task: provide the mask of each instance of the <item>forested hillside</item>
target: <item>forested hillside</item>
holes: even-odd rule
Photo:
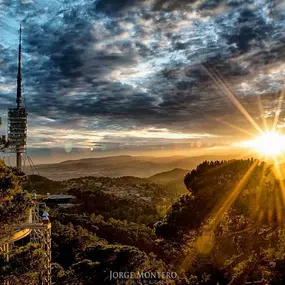
[[[163,185],[171,189],[175,192],[181,194],[185,194],[187,190],[186,189],[183,181],[185,176],[189,171],[190,170],[179,169],[181,168],[176,168],[167,172],[159,173],[150,177],[149,176],[149,180],[155,183]]]
[[[24,173],[18,172],[17,170],[7,167],[0,159],[0,202],[1,200],[0,209],[0,239],[2,238],[11,232],[13,224],[21,222],[25,220],[28,213],[28,211],[31,206],[31,201],[28,196],[22,192],[21,184],[24,178]]]
[[[181,195],[175,188],[171,188],[154,183],[147,179],[132,177],[108,178],[110,177],[86,177],[78,178],[62,181],[53,181],[37,175],[32,175],[24,185],[24,189],[31,191],[34,189],[39,189],[37,192],[41,194],[54,193],[65,193],[73,195],[77,198],[75,204],[77,205],[73,210],[77,213],[96,214],[100,214],[107,218],[112,218],[134,222],[141,222],[145,224],[153,224],[163,215],[164,215],[169,207]]]
[[[0,246],[15,232],[14,226],[22,222],[26,222],[32,202],[28,194],[23,192],[21,185],[25,179],[24,173],[18,171],[18,170],[5,166],[3,162],[0,159]],[[42,268],[43,252],[37,245],[28,243],[24,246],[16,249],[10,255],[8,263],[7,261],[5,253],[0,251],[0,283],[3,284],[5,280],[11,282],[8,284],[39,285],[40,272],[40,268]]]
[[[185,177],[185,182],[190,194],[182,196],[172,207],[162,221],[156,224],[156,235],[173,243],[179,243],[178,250],[183,250],[184,256],[181,262],[188,272],[195,275],[200,285],[205,275],[209,277],[206,284],[216,284],[215,282],[222,284],[243,284],[247,281],[265,281],[261,284],[284,284],[285,252],[284,209],[284,181],[277,180],[278,172],[272,167],[256,160],[235,160],[227,162],[204,162]]]
[[[285,233],[283,225],[285,220],[284,191],[284,181],[278,179],[278,171],[272,166],[254,159],[225,161],[204,162],[184,177],[185,188],[188,193],[178,197],[166,187],[131,177],[113,179],[88,177],[70,180],[61,184],[65,191],[76,196],[73,207],[66,209],[58,207],[50,209],[52,224],[53,272],[53,281],[59,285],[70,285],[117,284],[109,278],[110,271],[123,272],[177,272],[177,277],[170,284],[189,284],[193,285],[206,284],[244,284],[251,281],[263,281],[258,284],[285,284]],[[143,284],[141,280],[121,280],[121,284]],[[165,213],[158,208],[166,203],[172,204]],[[148,280],[146,284],[166,284],[161,280]]]

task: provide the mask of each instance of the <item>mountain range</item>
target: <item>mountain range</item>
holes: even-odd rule
[[[176,169],[184,169],[187,171],[194,169],[198,164],[206,160],[226,160],[234,157],[227,156],[213,155],[192,157],[180,156],[161,157],[141,156],[131,156],[125,155],[123,156],[114,156],[99,158],[87,158],[76,160],[70,160],[54,164],[48,164],[36,165],[36,170],[30,167],[26,169],[26,174],[40,174],[40,175],[53,180],[63,180],[85,176],[89,176],[102,177],[100,176],[111,177],[133,176],[137,177],[148,178],[159,173],[166,172]],[[175,177],[177,173],[173,176]]]

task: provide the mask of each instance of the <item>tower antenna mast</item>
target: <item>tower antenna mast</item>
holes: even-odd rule
[[[18,56],[18,66],[17,83],[17,97],[16,104],[17,102],[17,107],[19,110],[22,106],[22,65],[22,59],[21,55],[22,49],[22,28],[20,23],[19,38]]]
[[[22,107],[22,64],[21,60],[22,60],[21,54],[22,50],[22,27],[20,23],[19,38],[18,57],[18,65],[17,84],[17,97],[16,101],[17,105],[17,110],[18,108],[19,112]],[[16,160],[17,168],[21,169],[22,167],[22,154],[20,150],[21,149],[16,149]]]

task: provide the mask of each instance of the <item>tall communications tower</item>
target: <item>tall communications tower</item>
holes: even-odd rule
[[[38,243],[44,252],[44,257],[43,266],[40,272],[40,285],[52,285],[51,274],[51,224],[48,217],[48,214],[45,210],[42,219],[39,214],[41,205],[45,207],[45,204],[38,201],[34,192],[33,197],[34,205],[26,222],[18,225],[14,225],[15,233],[5,239],[0,240],[0,252],[4,253],[7,262],[9,262],[10,251],[13,250],[16,241],[22,240],[28,236],[30,236],[30,241],[33,243]],[[22,154],[26,153],[27,141],[27,120],[28,114],[27,110],[22,103],[22,85],[21,54],[22,44],[21,42],[22,30],[20,25],[19,38],[18,64],[16,108],[10,108],[8,111],[8,140],[5,135],[0,135],[0,152],[8,150],[11,153],[16,153],[16,164],[19,169],[22,169]],[[10,283],[9,279],[4,281],[4,285],[15,285]],[[0,127],[1,125],[1,117],[0,119]]]
[[[26,149],[27,141],[27,121],[28,113],[26,109],[22,104],[22,77],[21,58],[22,40],[21,38],[22,30],[20,25],[19,37],[18,60],[17,88],[17,96],[16,100],[17,108],[10,108],[8,111],[8,137],[10,152],[16,153],[16,164],[18,168],[22,169],[22,153],[25,153]]]

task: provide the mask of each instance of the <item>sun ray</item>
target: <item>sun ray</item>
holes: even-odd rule
[[[269,129],[267,122],[264,115],[264,109],[262,103],[261,97],[259,94],[257,97],[258,105],[262,119],[263,125],[265,130],[268,131]]]
[[[235,158],[238,160],[239,159],[247,159],[251,157],[253,157],[253,153],[252,150],[248,150],[247,152],[244,152]]]
[[[256,160],[247,171],[228,197],[226,199],[221,207],[220,207],[215,216],[212,223],[205,225],[202,234],[198,236],[195,243],[196,247],[192,250],[190,254],[185,257],[182,262],[180,268],[183,269],[189,268],[197,256],[201,253],[209,253],[214,245],[213,233],[216,228],[222,219],[224,215],[230,208],[240,194],[248,180],[252,174],[259,162],[260,161]],[[260,217],[262,219],[263,217],[263,213]]]
[[[273,222],[272,221],[273,215],[274,204],[273,195],[269,195],[268,199],[266,200],[268,200],[268,204],[269,206],[267,214],[268,222],[269,223]]]
[[[284,98],[284,91],[285,85],[284,85],[282,89],[279,97],[278,102],[277,110],[276,110],[273,124],[272,129],[274,131],[276,130],[279,119],[280,114],[282,105]],[[283,83],[285,84],[285,82]]]
[[[280,190],[279,194],[281,195],[281,199],[278,199],[277,210],[277,220],[280,225],[282,222],[282,215],[281,208],[282,208],[280,200],[282,201],[283,207],[284,209],[285,205],[285,188],[284,181],[282,175],[277,159],[275,159],[275,162],[274,169],[277,173],[277,179],[279,183],[280,189]]]
[[[265,173],[267,169],[267,165],[264,163],[261,174],[259,184],[257,188],[256,199],[256,204],[258,205],[260,203],[262,196],[262,191],[261,186],[262,186],[265,179]],[[252,217],[253,220],[257,217],[258,213],[258,209],[259,208],[255,207],[253,212]]]
[[[285,188],[284,181],[282,175],[277,159],[275,158],[274,170],[276,171],[277,175],[277,179],[279,182],[281,193],[281,195],[284,208],[285,206]]]
[[[239,131],[245,134],[253,137],[257,135],[256,134],[252,132],[246,130],[242,128],[228,122],[226,122],[218,118],[213,118],[220,123],[230,127]]]
[[[217,169],[222,169],[226,167],[227,167],[232,164],[237,160],[245,158],[247,158],[249,157],[243,154],[242,154],[238,156],[237,157],[237,158],[227,161],[224,163],[212,169],[207,170],[206,174],[207,172],[207,174],[217,171]]]
[[[252,137],[255,137],[257,133],[251,132],[245,129],[230,123],[225,121],[221,119],[206,113],[204,109],[203,110],[197,106],[195,106],[197,114],[198,114],[205,119],[215,120],[216,121],[223,125],[231,127],[233,129],[240,131],[240,132]]]
[[[215,215],[214,220],[210,227],[211,231],[214,231],[217,226],[220,222],[226,212],[227,212],[238,197],[243,189],[246,183],[252,174],[259,162],[260,161],[256,160],[247,171],[240,181],[238,183],[230,194],[226,199]]]
[[[282,217],[281,213],[282,209],[280,202],[280,199],[279,192],[275,190],[274,197],[275,207],[274,209],[276,213],[276,216],[278,225],[281,225],[281,221]]]
[[[202,67],[204,70],[208,75],[214,82],[223,92],[227,97],[236,107],[245,117],[253,126],[259,133],[262,133],[262,129],[259,126],[240,102],[235,96],[228,86],[212,71],[212,74],[210,71],[203,63],[202,66]]]

